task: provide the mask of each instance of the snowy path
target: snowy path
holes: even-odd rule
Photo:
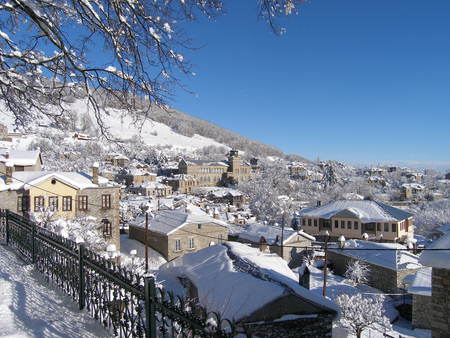
[[[31,265],[26,265],[7,247],[0,245],[0,337],[107,337],[111,335],[105,331],[99,323],[94,321],[85,311],[79,311],[76,304],[67,296],[56,287],[46,283],[40,274],[34,271]]]

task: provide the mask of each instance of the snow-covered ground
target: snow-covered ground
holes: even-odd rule
[[[75,302],[56,287],[47,284],[41,275],[33,269],[32,265],[26,265],[7,247],[0,245],[0,337],[84,337],[111,337],[109,333],[85,311],[79,311]]]

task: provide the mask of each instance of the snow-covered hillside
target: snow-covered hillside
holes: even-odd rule
[[[174,150],[191,152],[201,148],[209,146],[222,147],[229,149],[231,148],[212,139],[195,134],[191,137],[185,136],[175,132],[165,124],[154,121],[150,119],[134,122],[131,116],[127,115],[124,111],[117,109],[110,109],[110,115],[106,115],[102,120],[108,131],[115,140],[120,141],[126,141],[138,137],[147,145],[152,146],[171,146]],[[93,110],[89,108],[87,104],[84,100],[78,99],[72,103],[68,103],[65,108],[80,119],[85,116],[89,116],[91,122],[96,120]],[[15,128],[13,115],[6,110],[4,106],[0,104],[1,123],[5,124],[11,132]],[[41,130],[51,124],[48,119],[44,118],[34,123],[31,127],[34,131]],[[87,132],[82,129],[81,132]],[[69,130],[71,126],[67,126]],[[92,123],[93,127],[96,124]]]

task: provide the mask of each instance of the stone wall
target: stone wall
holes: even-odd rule
[[[436,268],[432,268],[432,302],[433,312],[431,324],[432,330],[432,338],[448,338],[450,335],[450,270]]]
[[[296,337],[300,338],[305,337],[305,338],[318,337],[332,337],[332,322],[335,315],[329,314],[321,314],[314,318],[301,318],[294,320],[266,323],[250,324],[244,325],[248,332],[255,336],[279,338],[282,337]]]
[[[412,324],[413,328],[427,329],[431,329],[432,311],[433,306],[432,305],[432,296],[427,296],[413,294],[413,303]]]
[[[399,291],[399,289],[404,287],[402,283],[404,277],[417,271],[416,269],[399,270],[395,270],[365,262],[369,265],[370,271],[368,285],[379,289],[387,293],[395,293]],[[354,259],[334,251],[328,251],[328,259],[331,263],[335,273],[339,275],[343,276],[347,268],[347,264]]]

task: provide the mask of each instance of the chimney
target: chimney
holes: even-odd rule
[[[268,247],[268,244],[266,240],[262,235],[259,242],[259,248],[261,252],[266,252]]]
[[[299,274],[299,285],[303,286],[304,288],[309,289],[310,287],[310,272],[307,266],[306,265],[302,274]]]
[[[321,201],[319,200],[317,200],[317,202],[316,206],[319,207],[321,206]]]
[[[9,159],[10,158],[9,151],[6,151],[5,155],[4,155],[6,159]]]
[[[12,175],[14,170],[14,166],[12,162],[11,161],[7,161],[5,165],[6,167],[6,176],[5,183],[7,184],[11,184],[12,182]]]
[[[95,162],[92,167],[92,183],[94,184],[98,184],[98,177],[99,163],[97,162]]]

